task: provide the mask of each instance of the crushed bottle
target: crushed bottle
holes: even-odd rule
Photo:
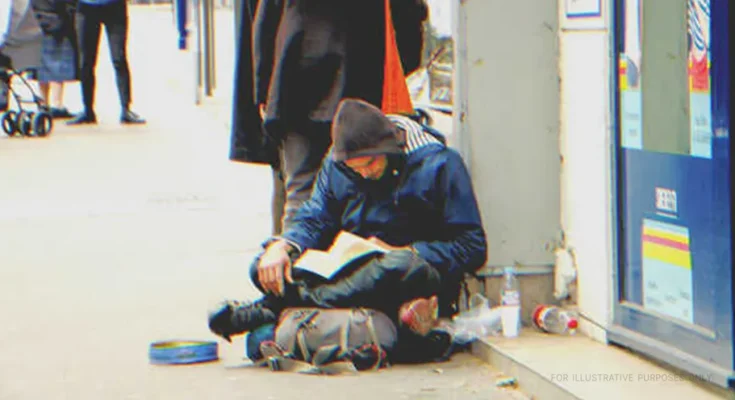
[[[500,309],[497,307],[491,308],[487,299],[479,293],[475,293],[470,300],[469,309],[458,314],[450,321],[446,321],[442,324],[442,328],[446,331],[451,334],[454,342],[461,345],[470,343],[480,338],[490,336],[498,335],[502,328],[501,323]]]
[[[574,335],[578,326],[578,319],[575,313],[556,306],[542,304],[536,307],[533,314],[533,319],[534,325],[542,331],[548,333]]]

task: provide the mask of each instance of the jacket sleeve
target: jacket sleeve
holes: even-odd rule
[[[257,104],[265,104],[267,100],[269,87],[273,70],[276,34],[280,23],[282,9],[281,0],[260,0],[257,9],[253,26],[253,61],[254,97]]]
[[[444,273],[448,273],[452,275],[465,272],[469,273],[474,272],[485,264],[487,256],[487,248],[486,237],[476,199],[469,174],[461,157],[455,150],[447,149],[448,156],[444,164],[440,166],[436,172],[436,189],[438,193],[440,206],[444,215],[444,225],[441,240],[416,242],[411,245],[421,257]]]
[[[325,249],[330,246],[340,229],[341,203],[334,197],[330,177],[336,173],[333,163],[327,155],[317,176],[310,199],[305,202],[295,214],[291,227],[282,234],[282,238],[298,245],[301,252],[308,248]]]

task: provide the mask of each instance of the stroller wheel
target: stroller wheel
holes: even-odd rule
[[[8,111],[3,113],[0,121],[3,130],[8,136],[12,137],[15,135],[17,127],[16,122],[16,111]]]
[[[31,134],[36,136],[43,137],[48,135],[51,131],[53,127],[53,120],[50,114],[46,112],[39,112],[34,115],[31,121]]]
[[[24,111],[20,111],[17,115],[16,119],[16,123],[17,131],[24,136],[29,136],[32,134],[31,129],[31,121],[32,116],[31,113]]]

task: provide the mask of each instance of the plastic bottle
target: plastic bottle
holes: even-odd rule
[[[501,313],[503,329],[503,335],[506,337],[514,337],[518,336],[520,329],[520,301],[521,297],[520,290],[520,286],[513,267],[506,267],[504,270],[504,280],[500,295],[502,308]]]
[[[470,300],[470,306],[468,310],[462,312],[454,317],[453,320],[445,325],[445,329],[451,334],[455,343],[462,344],[466,344],[474,341],[482,337],[496,335],[502,330],[500,312],[499,308],[490,308],[488,300],[477,292]]]
[[[548,333],[561,334],[574,334],[578,326],[578,319],[574,313],[556,306],[542,304],[536,307],[533,314],[533,320],[535,325],[541,330]]]

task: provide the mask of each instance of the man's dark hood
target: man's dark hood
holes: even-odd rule
[[[332,156],[333,160],[340,162],[356,157],[378,155],[402,154],[405,140],[405,135],[378,108],[364,101],[356,99],[345,99],[340,102],[333,121],[331,133],[333,143]]]

